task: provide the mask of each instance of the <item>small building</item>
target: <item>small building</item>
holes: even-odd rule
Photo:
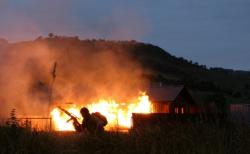
[[[153,113],[148,114],[138,113],[133,113],[132,115],[133,129],[137,129],[152,128],[156,127],[157,128],[161,127],[162,128],[166,127],[169,124],[175,124],[179,123],[183,124],[191,122],[195,122],[200,121],[201,117],[201,111],[200,107],[196,104],[192,96],[189,91],[186,87],[182,85],[178,86],[165,86],[159,85],[161,86],[151,86],[147,91],[147,93],[152,104],[153,108]]]
[[[148,91],[149,98],[151,101],[153,105],[153,112],[156,113],[161,113],[180,114],[186,114],[199,113],[200,111],[199,107],[197,105],[194,100],[189,91],[185,86],[181,85],[179,86],[158,86],[150,87]]]

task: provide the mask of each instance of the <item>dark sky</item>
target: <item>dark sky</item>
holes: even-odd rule
[[[111,39],[128,40],[133,39],[158,45],[172,54],[180,57],[184,57],[190,60],[196,61],[201,64],[205,64],[209,66],[217,66],[236,69],[250,70],[250,0],[107,0],[103,1],[99,0],[0,0],[0,36],[7,39],[12,42],[23,40],[32,40],[41,35],[46,36],[50,32],[60,35],[69,35],[78,36],[83,39],[88,38],[96,38]]]

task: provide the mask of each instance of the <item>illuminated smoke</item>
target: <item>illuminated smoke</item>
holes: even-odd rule
[[[0,116],[7,116],[12,108],[16,108],[19,115],[27,115],[48,116],[49,106],[70,102],[74,102],[75,104],[84,105],[102,98],[110,98],[119,101],[129,100],[136,98],[147,82],[142,77],[143,68],[135,61],[128,50],[130,50],[129,43],[119,43],[100,41],[81,41],[76,38],[58,38],[43,39],[31,42],[15,43],[0,47],[0,54],[1,58],[0,65],[1,74],[0,79],[0,93],[1,109]],[[53,65],[57,61],[56,76],[53,88],[52,104],[49,104],[49,95],[51,86]]]

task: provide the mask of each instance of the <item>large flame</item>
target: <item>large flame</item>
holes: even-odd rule
[[[119,103],[114,100],[110,99],[101,99],[98,101],[87,105],[87,107],[91,113],[94,112],[99,112],[105,116],[107,116],[106,117],[108,121],[108,125],[104,127],[107,130],[124,130],[129,129],[132,125],[131,119],[132,115],[132,113],[151,113],[152,111],[152,106],[148,96],[144,93],[141,93],[139,97],[135,101]],[[51,113],[53,119],[54,125],[55,130],[64,131],[68,130],[69,131],[75,130],[72,124],[72,122],[67,122],[67,121],[70,117],[57,108],[54,108]],[[74,115],[79,118],[78,121],[80,122],[82,121],[80,113],[79,113],[81,106],[74,105],[73,107],[64,108]]]

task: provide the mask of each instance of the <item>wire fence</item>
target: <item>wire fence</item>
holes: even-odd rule
[[[41,131],[52,131],[53,129],[52,122],[52,118],[50,117],[24,117],[22,118],[17,118],[17,120],[20,126],[27,127],[29,127],[36,130]]]
[[[17,126],[28,128],[39,131],[50,131],[54,130],[53,126],[52,119],[51,117],[18,117],[15,119],[17,124],[19,125]],[[10,118],[4,118],[0,119],[0,126],[4,126],[8,125],[8,120],[9,122]]]

